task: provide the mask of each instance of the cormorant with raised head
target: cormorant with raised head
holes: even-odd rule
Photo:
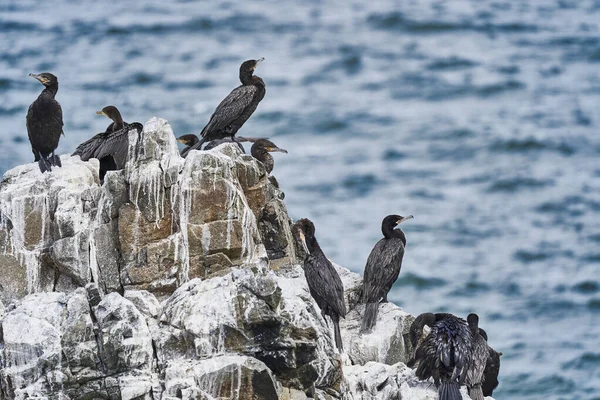
[[[59,156],[55,155],[55,150],[58,146],[60,135],[63,134],[63,126],[62,109],[59,103],[55,98],[58,88],[58,81],[56,76],[47,72],[37,74],[28,74],[43,84],[45,88],[34,102],[29,107],[26,119],[26,124],[29,138],[34,156],[34,160],[37,161],[41,172],[51,171],[52,166],[61,166],[61,162]]]
[[[346,309],[344,301],[344,291],[342,282],[337,272],[320,247],[315,237],[315,228],[313,223],[308,219],[301,219],[295,223],[292,229],[294,235],[299,244],[304,250],[307,253],[303,263],[305,276],[311,295],[315,300],[326,323],[326,315],[331,317],[334,327],[334,336],[336,347],[342,352],[343,347],[339,325],[339,319],[345,317],[346,313]]]
[[[485,339],[481,334],[478,326],[479,318],[477,314],[472,313],[468,315],[467,320],[472,337],[472,358],[470,366],[467,372],[466,381],[469,395],[472,400],[484,400],[484,396],[482,390],[482,384],[484,377],[484,371],[489,354],[489,347]]]
[[[266,86],[264,82],[260,77],[253,75],[254,71],[259,63],[265,59],[261,58],[257,60],[248,60],[241,64],[239,72],[239,77],[242,84],[236,88],[217,106],[208,123],[201,132],[202,139],[192,147],[195,149],[200,149],[204,142],[230,137],[234,140],[235,135],[256,109],[260,101],[264,98],[266,91]]]
[[[382,232],[384,237],[378,241],[372,250],[369,256],[365,267],[363,281],[363,300],[366,305],[360,332],[363,333],[369,332],[376,324],[379,302],[387,302],[387,295],[400,273],[402,261],[406,244],[406,238],[401,229],[393,229],[401,223],[414,217],[411,215],[404,217],[397,215],[387,215],[382,222]]]
[[[113,121],[104,132],[100,133],[83,143],[79,145],[72,155],[79,155],[82,161],[87,161],[91,158],[97,158],[100,162],[100,180],[103,181],[106,172],[110,170],[118,170],[124,168],[128,158],[129,142],[129,130],[136,129],[139,135],[143,129],[143,124],[136,122],[130,124],[124,121],[118,109],[114,106],[106,106],[101,111],[97,111],[96,114],[105,116],[109,118]]]
[[[414,358],[407,364],[412,367],[415,363],[419,363],[415,375],[422,380],[427,380],[432,376],[438,390],[440,400],[461,400],[460,387],[464,382],[472,360],[472,336],[468,324],[462,319],[451,314],[441,313],[426,313],[418,316],[410,327],[410,337],[412,343],[418,342],[418,338],[424,327],[429,326],[432,331],[417,345]]]
[[[251,151],[251,155],[258,160],[262,162],[268,174],[271,173],[274,167],[274,161],[273,157],[268,152],[278,152],[287,153],[287,150],[279,148],[272,142],[266,139],[258,139],[252,146]]]

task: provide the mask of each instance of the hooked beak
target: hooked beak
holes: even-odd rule
[[[265,149],[269,152],[277,152],[288,153],[287,150],[276,147],[268,147]]]
[[[413,214],[408,216],[404,217],[398,220],[396,224],[398,225],[399,224],[403,222],[414,218]]]
[[[259,58],[261,59],[256,60],[256,62],[253,68],[254,71],[257,68],[258,64],[264,61],[266,59],[263,57]]]
[[[301,230],[299,233],[300,238],[300,242],[301,242],[303,248],[307,254],[310,254],[310,252],[306,243],[306,241],[304,233]]]
[[[39,75],[38,75],[31,73],[30,72],[29,76],[34,78],[43,84],[44,84],[49,81],[48,80],[44,78]]]
[[[96,111],[97,116],[98,115],[102,115],[106,116],[106,114],[102,111]]]

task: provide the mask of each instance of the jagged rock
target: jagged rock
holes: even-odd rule
[[[129,133],[129,160],[124,170],[107,172],[103,186],[99,186],[97,159],[83,162],[77,157],[61,156],[63,167],[41,175],[35,163],[8,170],[0,184],[0,306],[0,398],[9,400],[40,399],[56,400],[137,399],[282,399],[286,400],[391,399],[432,399],[438,397],[431,382],[420,383],[403,363],[411,351],[406,335],[412,317],[391,303],[380,305],[378,324],[371,334],[357,335],[364,307],[360,302],[362,282],[360,276],[336,265],[344,285],[348,314],[341,324],[346,353],[341,355],[334,346],[333,333],[311,297],[299,261],[302,255],[291,235],[291,224],[276,177],[268,176],[260,162],[240,152],[236,144],[225,144],[208,151],[191,151],[185,160],[179,156],[171,128],[165,120],[154,118],[145,125],[143,133]]]
[[[201,360],[177,361],[170,363],[165,372],[165,388],[168,395],[181,399],[215,398],[222,399],[257,400],[267,400],[278,399],[277,385],[274,376],[264,363],[252,357],[233,355],[221,355],[209,359]]]

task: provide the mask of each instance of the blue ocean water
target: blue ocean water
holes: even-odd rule
[[[58,75],[65,126],[58,153],[72,152],[78,143],[105,129],[109,121],[94,114],[105,105],[117,105],[126,120],[144,122],[154,115],[168,119],[177,135],[199,132],[220,100],[238,84],[238,64],[249,58],[266,57],[256,72],[267,82],[267,96],[239,134],[269,137],[290,154],[276,154],[275,174],[285,192],[288,207],[293,218],[310,217],[316,224],[318,238],[330,258],[360,273],[372,247],[380,237],[381,218],[390,213],[415,215],[404,227],[408,240],[403,270],[389,298],[412,313],[442,310],[464,316],[477,311],[494,347],[504,353],[497,399],[600,399],[600,134],[600,1],[564,0],[508,1],[457,0],[305,1],[204,2],[180,1],[109,2],[62,0],[51,1],[2,0],[0,10],[0,172],[32,160],[25,127],[26,110],[42,87],[27,74],[48,71]]]

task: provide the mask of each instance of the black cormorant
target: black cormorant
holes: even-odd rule
[[[465,381],[467,385],[469,395],[472,400],[484,400],[484,396],[482,390],[482,384],[484,377],[484,371],[489,354],[489,347],[485,339],[481,334],[478,326],[479,318],[476,314],[472,313],[468,315],[467,320],[472,337],[472,357]]]
[[[500,367],[500,358],[502,355],[502,353],[496,351],[488,345],[489,353],[486,362],[485,368],[483,373],[484,379],[482,384],[482,388],[483,396],[492,396],[494,389],[498,386],[499,382],[498,379]],[[487,342],[488,338],[487,333],[481,328],[479,328],[479,333]]]
[[[411,215],[404,217],[397,215],[389,215],[384,218],[382,222],[382,231],[384,238],[378,241],[371,252],[369,256],[365,267],[363,281],[363,300],[366,305],[360,332],[363,333],[369,332],[376,324],[379,302],[387,302],[387,295],[392,286],[397,279],[400,272],[403,257],[406,244],[406,238],[401,229],[394,229],[397,225],[414,217]]]
[[[411,326],[410,331],[411,342],[416,343],[421,332],[426,325],[431,328],[430,333],[417,345],[414,358],[409,362],[409,366],[419,363],[415,374],[419,379],[426,380],[432,376],[438,389],[440,400],[461,400],[460,385],[464,383],[472,358],[472,336],[468,324],[462,319],[451,314],[441,313],[426,313],[418,316]]]
[[[273,157],[268,152],[278,152],[287,153],[287,150],[279,148],[272,142],[266,139],[259,139],[251,146],[251,155],[258,160],[262,162],[268,174],[270,174],[274,167],[274,161]]]
[[[337,348],[342,351],[343,347],[339,325],[339,321],[340,317],[344,318],[346,314],[346,309],[344,301],[344,291],[342,282],[337,272],[331,263],[324,254],[315,237],[315,228],[313,223],[307,219],[301,219],[295,223],[292,229],[295,237],[306,253],[304,261],[304,271],[310,292],[312,296],[321,310],[321,313],[326,323],[326,315],[330,316],[333,322],[335,343]]]
[[[217,106],[208,123],[201,132],[202,139],[192,147],[199,150],[204,142],[230,137],[234,140],[235,134],[244,124],[257,108],[259,102],[264,98],[266,91],[266,86],[264,82],[260,77],[253,75],[254,71],[259,63],[265,59],[261,58],[257,60],[248,60],[241,64],[239,72],[239,77],[242,84],[236,88]]]
[[[29,107],[26,119],[26,123],[29,139],[32,147],[32,151],[42,173],[46,171],[51,171],[52,166],[61,166],[60,158],[54,154],[59,142],[60,136],[63,132],[63,126],[62,109],[59,103],[55,98],[58,88],[58,82],[57,77],[50,73],[45,72],[37,75],[30,73],[29,75],[42,83],[45,87],[38,97]]]
[[[100,180],[102,181],[107,171],[112,170],[116,170],[124,168],[128,158],[129,142],[129,130],[136,129],[139,135],[143,129],[143,124],[136,122],[130,124],[124,121],[118,109],[113,106],[108,106],[95,113],[99,115],[104,115],[113,121],[104,132],[100,133],[83,143],[79,145],[72,155],[79,155],[82,161],[87,161],[91,158],[97,158],[100,162]]]
[[[177,138],[177,141],[185,145],[186,147],[182,150],[180,154],[183,158],[187,157],[188,154],[192,147],[193,146],[199,142],[199,140],[197,136],[193,134],[187,134],[181,136]]]

